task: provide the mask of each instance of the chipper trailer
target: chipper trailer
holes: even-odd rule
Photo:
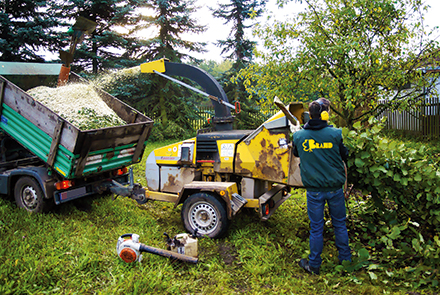
[[[220,237],[227,231],[228,225],[241,208],[253,208],[258,210],[261,220],[267,220],[281,204],[290,197],[291,187],[303,187],[299,170],[299,159],[293,156],[291,141],[291,130],[297,128],[308,119],[308,113],[304,112],[302,103],[291,103],[286,107],[277,99],[276,104],[282,110],[274,115],[255,130],[232,130],[233,118],[229,109],[238,109],[237,105],[230,104],[223,89],[215,79],[203,70],[189,65],[172,63],[163,59],[141,65],[141,72],[154,73],[190,88],[210,98],[215,110],[215,116],[212,120],[213,129],[199,130],[195,137],[156,149],[149,154],[146,161],[146,176],[148,187],[145,194],[147,199],[171,202],[177,205],[182,204],[181,216],[185,229],[192,234],[197,230],[198,234],[211,237]],[[204,91],[192,87],[174,79],[169,75],[186,77],[200,85]]]
[[[17,204],[31,212],[43,212],[50,208],[53,203],[60,204],[71,200],[106,191],[144,201],[144,189],[133,181],[132,173],[127,172],[129,166],[140,161],[153,124],[152,120],[109,94],[97,88],[96,90],[100,97],[125,123],[119,126],[88,130],[81,130],[41,103],[25,91],[38,86],[56,86],[62,64],[55,64],[0,62],[0,194],[13,195]],[[68,75],[69,82],[85,82],[76,74],[72,72]]]

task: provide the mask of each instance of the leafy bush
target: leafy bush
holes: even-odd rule
[[[374,119],[369,119],[370,126],[364,127],[359,123],[354,125],[354,130],[343,129],[344,140],[350,151],[350,155],[348,163],[348,182],[353,184],[356,189],[362,192],[363,204],[356,227],[357,235],[361,243],[370,249],[370,262],[361,266],[370,269],[386,271],[385,265],[394,264],[395,271],[387,275],[392,278],[406,278],[412,276],[413,285],[418,286],[425,284],[437,285],[439,281],[436,277],[440,260],[440,244],[438,228],[440,224],[440,172],[438,161],[429,153],[429,149],[423,144],[411,145],[381,136],[382,125]],[[372,278],[376,275],[372,272]]]
[[[169,140],[169,139],[176,140],[186,139],[191,137],[195,135],[195,131],[193,130],[184,128],[175,122],[169,120],[167,124],[162,124],[158,122],[154,122],[153,130],[148,140],[154,142],[158,141]]]
[[[438,162],[432,159],[427,152],[427,148],[424,144],[417,147],[408,147],[403,143],[380,136],[382,126],[377,124],[362,129],[360,122],[354,125],[355,130],[344,129],[344,135],[351,154],[348,164],[349,168],[349,183],[353,183],[355,187],[363,191],[365,195],[371,195],[373,203],[381,213],[387,213],[394,212],[396,221],[411,219],[427,226],[440,226],[440,172]]]

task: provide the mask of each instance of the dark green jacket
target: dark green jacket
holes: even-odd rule
[[[307,190],[312,191],[333,191],[343,187],[346,178],[344,164],[348,157],[348,151],[343,143],[341,130],[327,124],[327,122],[317,119],[312,119],[300,130],[293,134],[293,139],[294,147],[293,152],[295,156],[300,157],[300,169],[302,181]]]

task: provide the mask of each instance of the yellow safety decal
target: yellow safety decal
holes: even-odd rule
[[[232,166],[235,154],[234,155],[235,149],[235,145],[238,140],[218,140],[217,142],[219,154],[220,156],[220,171],[218,172],[230,172],[234,171]]]
[[[314,141],[316,140],[310,139],[306,139],[303,143],[302,145],[304,149],[305,152],[313,152],[314,149],[331,149],[333,146],[334,145],[330,142],[318,143]]]
[[[161,60],[151,61],[153,62],[144,63],[140,65],[142,74],[143,73],[153,73],[153,71],[155,71],[163,73],[166,71],[165,66],[165,60],[163,59],[159,59]]]
[[[187,140],[171,144],[172,145],[165,146],[154,150],[155,153],[156,163],[160,165],[161,164],[169,164],[173,165],[178,164],[181,160],[181,151],[182,145],[189,144],[195,144],[195,138],[192,138]]]
[[[180,142],[178,143],[177,143],[160,148],[159,148],[155,150],[156,162],[159,164],[176,164],[180,159],[181,145],[183,144]]]
[[[66,173],[60,169],[60,168],[56,166],[55,168],[58,172],[64,176],[66,176]]]

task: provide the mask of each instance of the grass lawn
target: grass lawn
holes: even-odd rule
[[[119,236],[126,233],[136,233],[140,235],[140,242],[150,246],[165,249],[164,231],[171,236],[185,232],[180,219],[180,208],[168,203],[152,202],[141,205],[130,199],[120,197],[113,201],[110,195],[92,197],[74,201],[58,206],[49,214],[30,214],[16,207],[12,200],[6,197],[0,198],[0,294],[243,294],[417,294],[410,284],[380,276],[374,279],[365,268],[351,273],[340,273],[334,269],[338,262],[331,226],[326,224],[323,263],[320,276],[309,276],[297,264],[300,259],[308,256],[308,223],[304,190],[298,190],[267,222],[261,222],[257,212],[250,210],[242,212],[232,223],[226,237],[216,240],[204,238],[199,240],[199,263],[195,265],[172,261],[165,257],[144,253],[142,263],[126,264],[116,255],[116,243]],[[143,162],[135,167],[135,180],[145,186],[144,171],[144,161],[151,150],[164,144],[154,143],[148,145]],[[350,236],[357,234],[352,231],[349,223]],[[357,210],[354,203],[352,211]]]

